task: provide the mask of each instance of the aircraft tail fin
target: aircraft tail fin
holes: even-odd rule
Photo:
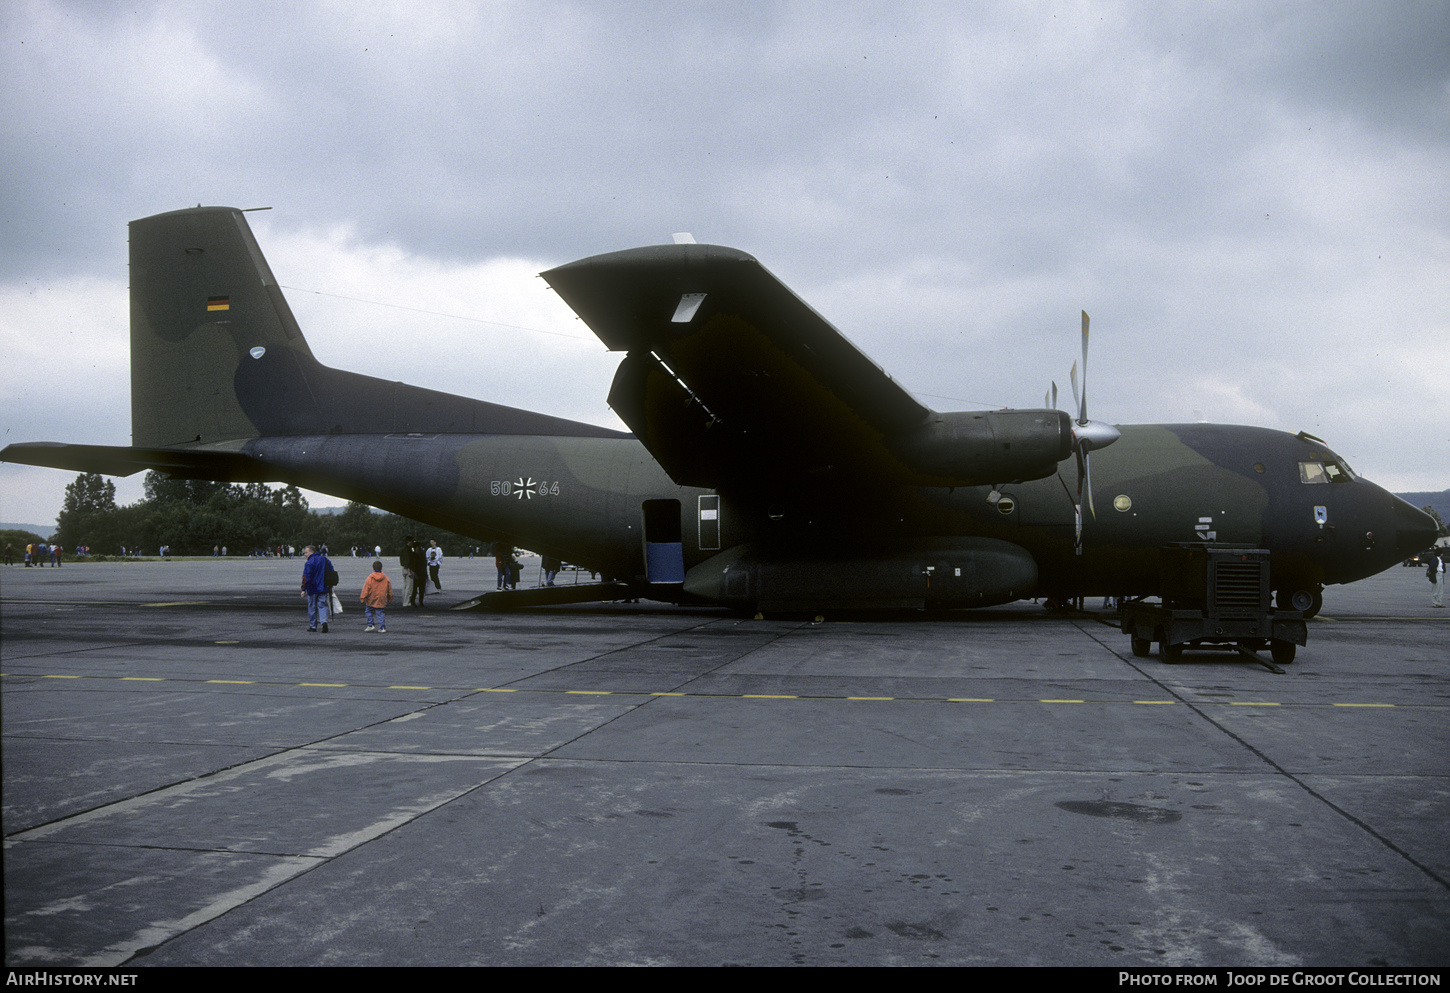
[[[301,366],[316,363],[241,211],[225,207],[201,207],[164,213],[130,223],[132,413],[133,445],[160,446],[250,438],[263,433],[244,394],[255,373],[287,367],[286,379],[296,381]]]
[[[621,437],[621,432],[326,367],[315,359],[240,209],[225,207],[198,207],[159,214],[130,223],[132,414],[133,446],[147,448],[241,442],[258,437],[406,433],[534,434]]]

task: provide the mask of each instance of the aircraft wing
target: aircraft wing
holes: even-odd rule
[[[608,402],[677,483],[717,488],[729,482],[843,477],[909,480],[919,475],[904,466],[887,441],[921,425],[932,413],[750,255],[724,247],[692,244],[649,247],[591,257],[543,272],[542,276],[610,349],[627,352],[614,381]]]

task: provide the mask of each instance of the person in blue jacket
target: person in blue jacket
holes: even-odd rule
[[[332,566],[326,555],[316,552],[313,546],[307,546],[304,550],[306,557],[303,570],[301,587],[303,595],[307,601],[309,626],[307,631],[317,633],[319,621],[323,633],[328,633],[329,607],[330,592],[327,583],[328,575],[332,570]]]

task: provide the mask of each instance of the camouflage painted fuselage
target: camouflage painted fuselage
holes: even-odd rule
[[[679,501],[683,567],[688,571],[738,545],[807,559],[815,570],[870,568],[909,547],[918,548],[923,578],[935,543],[966,537],[996,539],[1023,548],[1037,565],[1037,579],[1019,595],[1147,595],[1158,589],[1157,549],[1172,542],[1227,542],[1272,549],[1276,586],[1347,583],[1376,573],[1418,550],[1426,540],[1417,511],[1365,479],[1306,484],[1298,464],[1336,459],[1323,445],[1281,431],[1225,425],[1129,425],[1116,446],[1099,454],[1094,477],[1096,514],[1085,521],[1082,555],[1074,553],[1073,463],[1066,460],[1055,477],[1001,487],[1001,500],[988,502],[989,487],[905,487],[866,492],[799,491],[758,497],[675,485],[635,439],[449,435],[317,436],[254,438],[239,451],[271,468],[278,478],[401,513],[452,530],[553,554],[670,600],[685,596],[680,587],[647,583],[643,506],[646,501]],[[925,581],[901,595],[899,603],[930,600]],[[720,493],[711,517],[701,501]]]

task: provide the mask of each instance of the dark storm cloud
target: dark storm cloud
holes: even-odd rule
[[[1260,107],[1276,92],[1324,105],[1337,84],[1349,111],[1377,121],[1378,92],[1422,91],[1434,77],[1388,69],[1397,41],[1435,35],[1409,15],[1372,20],[1379,46],[1343,57],[1368,10],[1355,6],[1339,17],[1254,16],[1229,39],[1231,19],[1181,13],[1141,20],[1125,8],[1070,5],[956,10],[950,6],[705,4],[684,9],[658,4],[496,4],[409,16],[402,7],[340,18],[338,8],[274,7],[144,7],[136,14],[91,15],[84,4],[30,19],[48,56],[36,72],[46,85],[10,96],[31,131],[5,143],[17,152],[9,195],[19,214],[11,248],[54,255],[58,213],[95,229],[95,206],[107,195],[139,214],[197,200],[277,205],[300,225],[356,221],[360,236],[455,258],[502,250],[561,258],[659,237],[681,219],[758,246],[829,240],[823,265],[868,265],[883,251],[1005,253],[1005,265],[1058,265],[1104,224],[1131,221],[1157,230],[1238,224],[1239,156],[1278,126]],[[33,192],[51,187],[56,156],[69,158],[78,186],[64,203]]]

